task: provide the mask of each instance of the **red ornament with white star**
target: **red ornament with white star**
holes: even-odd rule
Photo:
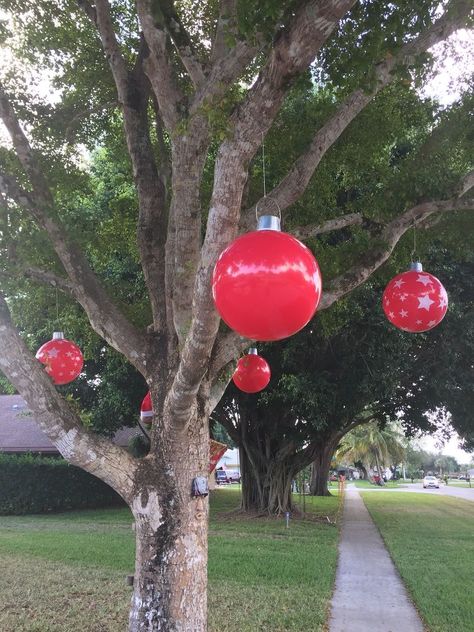
[[[53,332],[53,339],[43,344],[37,352],[36,357],[41,363],[45,365],[45,370],[56,385],[64,385],[76,379],[82,370],[84,360],[80,348],[72,342],[64,338],[63,332]]]
[[[425,332],[430,330],[441,322],[447,312],[448,304],[448,298],[445,288],[437,278],[431,274],[423,271],[420,262],[412,263],[411,269],[394,277],[387,286],[383,295],[383,309],[388,319],[393,325],[402,330],[413,333]]]
[[[240,358],[233,376],[233,383],[242,391],[248,393],[255,393],[264,389],[268,384],[271,377],[271,373],[269,365],[263,357],[259,356],[256,348],[251,348],[248,354]]]

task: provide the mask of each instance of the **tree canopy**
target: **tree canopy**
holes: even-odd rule
[[[428,49],[473,22],[471,0],[386,3],[348,0],[267,0],[257,4],[248,0],[139,0],[135,3],[103,0],[4,1],[0,42],[12,53],[0,84],[0,115],[9,137],[0,150],[0,247],[2,251],[0,317],[2,339],[1,370],[27,400],[47,434],[67,459],[100,477],[114,487],[131,506],[137,525],[137,564],[129,629],[206,629],[207,503],[190,496],[192,478],[208,473],[209,414],[224,392],[236,358],[250,343],[221,324],[212,300],[211,279],[216,259],[238,233],[255,227],[255,204],[263,214],[279,207],[287,228],[315,249],[325,277],[321,312],[338,303],[384,265],[415,221],[420,229],[434,228],[446,245],[472,221],[472,136],[469,132],[469,96],[447,111],[421,106],[414,88],[433,65]],[[141,374],[151,390],[155,415],[149,456],[138,460],[84,426],[76,409],[61,394],[32,356],[30,332],[46,331],[40,305],[32,306],[47,286],[59,289],[79,305],[92,330]],[[262,194],[259,154],[264,139],[276,161],[270,166],[267,195]],[[108,158],[100,171],[110,183],[101,189],[88,155],[99,150]],[[23,327],[24,305],[37,313],[37,329],[32,315]]]

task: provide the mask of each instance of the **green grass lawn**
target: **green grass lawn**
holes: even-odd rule
[[[376,494],[363,494],[364,501],[377,525],[409,591],[430,632],[472,632],[474,627],[474,503],[444,496],[431,496],[426,494],[382,493]]]
[[[126,508],[39,516],[0,517],[0,631],[5,632],[116,632],[125,631],[131,590],[125,583],[125,575],[133,573],[134,537],[131,527],[131,515]],[[334,521],[338,510],[338,498],[306,498],[307,519],[292,519],[288,530],[283,519],[250,519],[231,512],[238,505],[239,489],[223,488],[212,493],[209,549],[209,632],[304,631],[323,630],[332,589],[337,558],[338,529],[327,522],[326,515]]]
[[[357,480],[353,481],[349,481],[349,483],[354,483],[357,488],[363,489],[365,488],[378,489],[382,490],[384,488],[377,485],[367,480]],[[383,486],[390,489],[399,487],[403,481],[389,481]]]

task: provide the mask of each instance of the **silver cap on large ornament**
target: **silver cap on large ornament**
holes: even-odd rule
[[[62,332],[53,332],[53,334],[52,339],[55,340],[64,339],[64,333]]]
[[[423,267],[421,263],[422,262],[417,261],[415,262],[411,262],[409,268],[410,271],[422,272],[423,271]]]
[[[258,218],[257,230],[273,230],[281,232],[281,221],[278,216],[270,215],[263,215]]]

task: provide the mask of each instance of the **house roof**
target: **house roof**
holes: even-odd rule
[[[54,454],[58,453],[57,449],[41,429],[35,420],[24,399],[19,395],[0,395],[0,452],[16,453],[35,452]],[[133,428],[123,427],[117,431],[113,439],[115,444],[127,448],[130,438],[140,432],[137,427]]]

